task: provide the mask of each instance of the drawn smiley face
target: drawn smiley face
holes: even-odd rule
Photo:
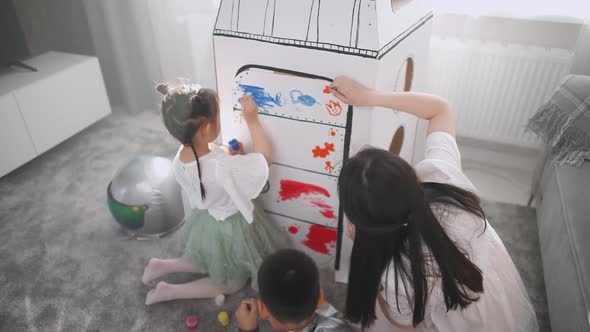
[[[328,104],[325,104],[325,107],[329,114],[333,116],[339,116],[342,112],[342,107],[339,102],[336,102],[332,100],[330,100]]]

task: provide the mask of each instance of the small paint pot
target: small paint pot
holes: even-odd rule
[[[227,312],[223,311],[218,314],[218,320],[220,324],[224,327],[226,327],[228,326],[230,322],[229,320],[229,316]]]
[[[238,140],[237,139],[233,139],[228,142],[228,143],[230,147],[233,151],[239,151],[240,149],[240,145]]]
[[[196,330],[198,326],[198,320],[197,316],[188,316],[185,321],[186,325],[189,330]]]

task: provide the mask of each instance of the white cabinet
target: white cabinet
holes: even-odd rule
[[[9,94],[0,97],[0,176],[9,172],[21,165],[34,158],[37,154],[34,147],[13,95]]]
[[[111,112],[98,61],[93,57],[55,52],[48,52],[25,62],[39,70],[34,72],[17,69],[0,73],[0,177],[51,148],[107,115]]]

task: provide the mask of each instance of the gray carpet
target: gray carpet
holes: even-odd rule
[[[147,307],[143,304],[147,288],[140,283],[142,269],[150,256],[171,257],[175,255],[172,239],[142,241],[128,240],[113,220],[106,205],[106,186],[118,167],[132,156],[145,153],[171,157],[178,146],[163,130],[156,116],[145,113],[139,116],[112,115],[6,176],[0,179],[0,331],[165,331],[184,330],[184,319],[191,314],[199,315],[201,331],[224,331],[216,322],[216,315],[221,310],[232,312],[241,298],[254,295],[253,291],[245,290],[229,299],[222,309],[216,307],[211,300],[198,300],[176,301]],[[505,204],[484,203],[490,220],[505,243],[523,278],[536,309],[542,331],[550,331],[534,210]],[[343,305],[345,288],[331,282],[330,273],[324,272],[323,284],[328,300],[340,309]],[[189,281],[193,276],[179,275],[168,280],[172,282]]]

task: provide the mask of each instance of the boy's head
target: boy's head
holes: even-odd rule
[[[261,318],[269,321],[276,331],[299,329],[309,324],[314,317],[315,310],[323,304],[323,293],[320,287],[318,268],[313,260],[305,253],[295,250],[285,249],[270,255],[262,264],[258,272],[258,280],[260,297],[259,302],[259,310]]]

